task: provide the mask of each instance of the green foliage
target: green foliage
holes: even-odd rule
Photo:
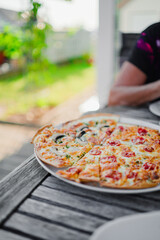
[[[46,23],[41,21],[38,17],[38,12],[41,6],[42,5],[38,2],[32,0],[30,1],[32,6],[30,10],[24,13],[21,13],[20,16],[25,16],[25,22],[23,25],[22,29],[23,33],[23,37],[22,41],[23,41],[22,51],[24,55],[27,59],[27,62],[31,63],[38,62],[44,62],[43,49],[47,47],[46,42],[46,38],[48,33],[52,31],[52,29],[50,25]]]
[[[21,57],[22,55],[22,36],[21,31],[16,30],[12,30],[10,26],[6,25],[3,30],[4,31],[0,33],[0,50],[4,52],[5,56],[10,59],[17,59]]]

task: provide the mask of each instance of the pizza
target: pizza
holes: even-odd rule
[[[137,189],[153,187],[160,183],[160,134],[158,130],[147,127],[122,123],[119,122],[119,116],[111,114],[102,114],[98,114],[83,116],[82,118],[64,123],[60,127],[56,127],[51,124],[39,129],[32,139],[34,146],[35,152],[38,158],[45,163],[57,168],[57,175],[63,178],[83,184],[91,184],[103,187],[107,187],[125,189]]]

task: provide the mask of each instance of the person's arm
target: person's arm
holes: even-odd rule
[[[160,97],[160,80],[157,81],[149,84],[144,85],[145,81],[146,83],[147,75],[138,68],[131,63],[129,62],[125,62],[122,67],[120,72],[117,77],[117,79],[115,83],[110,92],[109,100],[108,104],[109,106],[120,105],[131,105],[129,106],[139,105],[155,99],[159,97]]]

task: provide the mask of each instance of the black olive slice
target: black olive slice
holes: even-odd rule
[[[66,136],[64,135],[60,135],[55,138],[55,139],[56,144],[58,140]]]
[[[84,126],[79,130],[81,131],[85,129],[89,129],[89,127],[85,126]]]
[[[80,138],[85,134],[87,133],[85,131],[81,131],[78,135],[77,138]]]

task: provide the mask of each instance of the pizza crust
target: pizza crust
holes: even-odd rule
[[[129,184],[125,186],[116,184],[114,183],[107,183],[106,181],[100,182],[100,186],[105,187],[113,188],[126,189],[138,189],[149,188],[154,187],[158,185],[158,183],[147,183],[147,182],[143,180],[140,182],[136,183],[132,185],[129,185]]]

